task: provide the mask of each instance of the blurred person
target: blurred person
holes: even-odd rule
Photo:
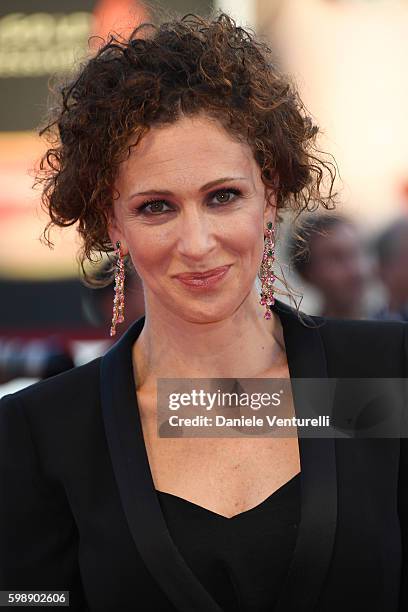
[[[374,314],[374,318],[388,320],[393,320],[408,321],[408,217],[404,216],[396,220],[392,224],[379,234],[374,242],[373,247],[377,260],[378,275],[386,291],[386,303],[379,311]]]
[[[344,319],[359,319],[364,317],[364,293],[367,276],[364,252],[361,243],[361,237],[355,224],[346,217],[337,213],[311,215],[290,235],[288,244],[289,258],[295,270],[300,277],[318,291],[321,299],[321,306],[320,311],[322,316]]]
[[[158,436],[158,380],[165,377],[176,391],[178,379],[228,379],[293,382],[299,379],[406,377],[407,325],[399,322],[349,321],[310,316],[274,297],[288,294],[275,283],[275,240],[284,211],[301,212],[306,204],[329,206],[333,196],[322,194],[321,179],[329,168],[314,143],[318,132],[290,80],[278,70],[270,48],[223,13],[209,19],[189,14],[158,26],[142,25],[126,40],[111,37],[62,89],[46,131],[51,145],[43,160],[43,201],[54,225],[77,225],[82,242],[81,262],[104,250],[116,259],[114,312],[110,333],[127,320],[131,325],[102,357],[0,400],[0,590],[69,590],[71,610],[126,610],[199,612],[293,610],[396,612],[408,606],[408,449],[405,439],[367,440],[350,425],[346,439],[296,430],[290,435],[240,435],[236,429],[195,437],[188,428],[185,435]],[[145,314],[136,320],[126,319],[124,259],[130,258],[143,283]],[[287,393],[288,412],[294,418],[308,411],[307,396]],[[338,409],[344,421],[354,423],[365,403],[345,401]],[[330,399],[322,392],[324,407],[329,411]]]

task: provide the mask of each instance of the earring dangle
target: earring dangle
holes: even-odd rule
[[[116,333],[116,324],[124,321],[124,290],[125,272],[124,261],[120,249],[120,241],[116,241],[116,247],[115,254],[117,258],[116,262],[115,279],[115,284],[114,289],[115,293],[113,305],[113,309],[112,324],[110,330],[110,336],[114,336]]]
[[[275,301],[273,294],[273,285],[276,278],[272,269],[272,266],[275,259],[275,243],[274,228],[272,223],[268,222],[265,230],[264,239],[264,247],[263,258],[260,271],[260,278],[262,282],[261,298],[259,303],[263,306],[266,306],[266,310],[264,314],[264,319],[270,319],[272,315],[269,306],[273,305]]]

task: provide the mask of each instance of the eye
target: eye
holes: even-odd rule
[[[144,213],[150,205],[150,207],[152,207],[149,212],[147,213],[152,215],[159,214],[160,214],[167,211],[163,211],[162,207],[163,205],[167,205],[165,200],[152,200],[144,202],[138,209],[138,212]]]
[[[218,199],[218,200],[219,205],[220,204],[227,204],[235,200],[235,197],[241,195],[241,191],[237,189],[231,188],[227,188],[225,189],[219,190],[213,193],[212,196]],[[220,195],[223,199],[221,200],[219,199]],[[233,197],[228,197],[232,195]]]
[[[168,207],[166,200],[150,200],[144,202],[137,210],[138,213],[150,216],[157,216],[171,211],[172,209]],[[225,205],[230,203],[235,200],[235,197],[242,195],[240,189],[230,188],[226,188],[224,189],[218,190],[210,194],[210,199],[217,198],[215,205]],[[168,210],[163,209],[163,206],[167,206]]]

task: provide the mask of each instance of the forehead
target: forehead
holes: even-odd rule
[[[218,121],[204,116],[182,118],[170,125],[152,127],[137,145],[131,148],[130,157],[121,164],[118,176],[118,186],[126,189],[130,182],[133,189],[136,185],[141,190],[150,188],[161,179],[166,181],[167,189],[171,183],[174,187],[186,184],[200,186],[207,181],[224,176],[243,176],[243,172],[249,179],[254,179],[260,170],[256,162],[251,149],[247,143],[240,142],[225,130]]]

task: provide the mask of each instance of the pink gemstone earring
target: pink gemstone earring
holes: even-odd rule
[[[124,288],[125,274],[124,261],[120,249],[120,241],[116,241],[116,247],[115,254],[117,258],[115,274],[115,285],[114,289],[115,293],[113,305],[113,311],[112,324],[110,330],[110,336],[114,336],[116,333],[116,324],[124,321]]]
[[[260,303],[262,306],[266,306],[266,310],[264,314],[264,319],[270,319],[272,315],[269,306],[273,305],[275,301],[273,294],[273,284],[275,280],[275,276],[272,269],[272,266],[275,259],[275,243],[274,228],[272,223],[268,221],[264,237],[264,246],[263,259],[260,271],[260,278],[262,282],[262,286]]]

